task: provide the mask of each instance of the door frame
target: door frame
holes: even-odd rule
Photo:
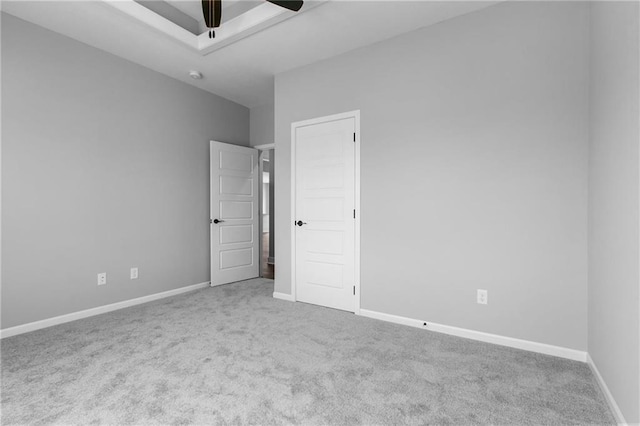
[[[258,211],[259,223],[258,231],[259,230],[258,246],[259,254],[259,277],[262,278],[262,272],[263,268],[262,257],[263,245],[262,241],[263,227],[262,207],[263,203],[263,174],[264,170],[263,163],[263,156],[264,152],[272,150],[275,152],[275,143],[268,144],[264,144],[251,147],[259,151],[258,157],[259,191]],[[270,161],[271,172],[270,173],[272,180],[274,174],[273,165],[274,163]],[[269,239],[274,238],[274,234],[270,229],[270,234]]]
[[[290,197],[291,205],[291,223],[296,219],[296,166],[295,162],[296,154],[295,146],[296,138],[296,130],[301,127],[346,119],[353,118],[355,122],[355,163],[354,167],[355,189],[355,203],[356,215],[355,213],[354,270],[355,299],[354,312],[356,315],[360,315],[361,297],[360,242],[361,206],[360,205],[360,150],[361,142],[360,119],[360,109],[347,112],[300,121],[291,123],[291,139],[290,143],[291,153],[290,167],[291,179]],[[293,301],[297,301],[296,266],[296,244],[295,231],[291,227],[291,296]]]

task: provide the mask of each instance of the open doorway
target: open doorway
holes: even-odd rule
[[[260,240],[260,276],[264,278],[274,279],[275,275],[275,270],[274,241],[273,237],[274,225],[274,168],[275,162],[274,149],[261,149],[260,158],[260,171],[261,177],[260,194],[261,198],[260,207],[260,227],[261,231]]]

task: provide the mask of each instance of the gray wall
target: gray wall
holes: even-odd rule
[[[250,140],[251,146],[270,144],[274,143],[274,107],[273,102],[262,106],[256,107],[250,109]]]
[[[2,257],[2,324],[3,328],[202,282],[209,281],[209,170],[208,143],[210,139],[245,145],[249,142],[249,109],[65,37],[4,14],[2,18]],[[108,272],[108,285],[97,287],[96,273]],[[129,267],[139,266],[140,279],[129,281]]]
[[[589,175],[589,299],[588,320],[589,324],[588,347],[589,353],[629,423],[640,423],[640,275],[639,222],[640,214],[639,127],[640,113],[638,97],[640,93],[639,72],[639,6],[637,2],[592,2],[591,33],[591,109]]]
[[[587,348],[587,217],[588,7],[585,3],[507,2],[368,47],[276,76],[275,101],[277,168],[276,292],[290,293],[290,231],[290,126],[292,122],[357,109],[361,109],[362,308],[581,350]],[[489,289],[489,305],[476,305],[477,288]]]

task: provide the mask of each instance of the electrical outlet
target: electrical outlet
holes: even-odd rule
[[[487,304],[488,302],[488,292],[487,290],[479,289],[477,291],[477,303],[480,304]]]
[[[97,284],[100,285],[105,285],[107,282],[107,276],[106,272],[104,273],[99,273],[97,276]]]
[[[134,267],[130,269],[130,278],[131,280],[138,279],[138,268],[136,267]]]

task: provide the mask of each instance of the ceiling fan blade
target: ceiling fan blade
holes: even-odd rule
[[[301,0],[266,0],[271,3],[279,6],[296,12],[300,10],[303,5],[303,1]]]
[[[208,28],[214,28],[220,26],[221,18],[222,13],[221,0],[202,0],[202,6],[205,23]]]

